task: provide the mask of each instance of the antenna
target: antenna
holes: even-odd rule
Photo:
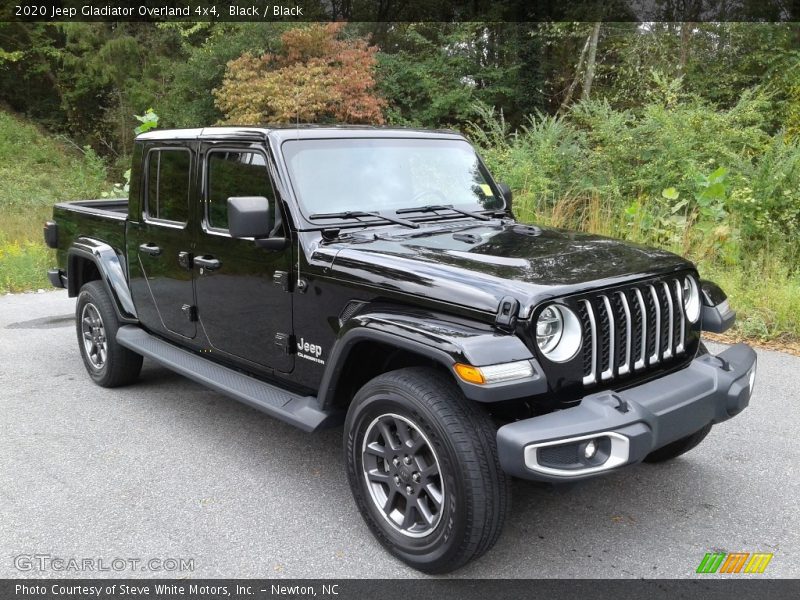
[[[297,289],[302,290],[300,264],[301,266],[301,249],[300,236],[298,233],[297,240],[297,283],[296,285]],[[300,92],[298,91],[294,97],[295,102],[296,124],[296,140],[299,141],[299,104],[298,100]]]

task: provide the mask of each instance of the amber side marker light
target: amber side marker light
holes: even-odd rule
[[[472,366],[460,363],[455,363],[454,368],[457,375],[463,380],[469,383],[480,384],[485,384],[485,379],[480,369]]]

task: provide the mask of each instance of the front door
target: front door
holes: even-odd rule
[[[138,223],[130,222],[128,232],[128,252],[132,291],[140,322],[151,330],[192,339],[196,334],[196,327],[190,256],[193,235],[189,229],[192,185],[192,153],[188,147],[177,146],[153,147],[146,150],[141,199],[141,216]]]
[[[290,354],[289,337],[292,333],[292,300],[286,287],[292,264],[290,247],[280,250],[269,250],[257,247],[252,239],[231,239],[227,226],[227,198],[237,196],[267,196],[274,211],[272,235],[283,236],[285,226],[274,193],[263,150],[249,144],[220,146],[209,143],[202,148],[203,163],[202,202],[195,263],[195,285],[199,322],[210,343],[211,351],[283,372],[292,371],[294,356]]]

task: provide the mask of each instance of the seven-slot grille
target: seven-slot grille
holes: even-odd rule
[[[639,371],[679,356],[685,352],[686,338],[690,326],[685,317],[683,297],[683,276],[647,281],[624,289],[605,292],[577,300],[577,313],[582,325],[583,384],[587,386]]]

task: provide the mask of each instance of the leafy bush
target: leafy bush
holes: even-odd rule
[[[369,45],[366,38],[340,39],[344,23],[329,23],[325,25],[315,24],[287,31],[282,35],[283,53],[258,56],[247,53],[229,63],[221,86],[213,91],[217,106],[225,116],[225,123],[244,124],[335,121],[354,123],[384,123],[382,110],[386,102],[374,94],[375,83],[373,72],[376,62],[377,47]]]

